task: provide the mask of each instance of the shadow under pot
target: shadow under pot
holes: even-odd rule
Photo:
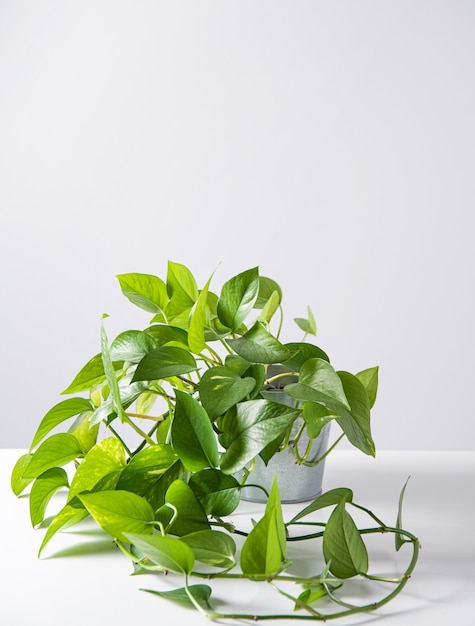
[[[266,465],[259,455],[254,460],[254,467],[247,479],[248,486],[244,487],[241,492],[241,500],[256,502],[267,502],[267,496],[261,488],[250,486],[254,484],[261,486],[269,493],[276,476],[282,503],[291,503],[309,501],[318,497],[322,493],[325,459],[314,465],[304,465],[297,462],[294,450],[294,441],[299,431],[304,428],[296,445],[301,458],[305,454],[310,440],[302,417],[298,416],[292,427],[288,445],[273,456]],[[297,406],[298,401],[285,394],[283,387],[298,380],[295,376],[286,376],[278,379],[264,388],[261,392],[262,397],[270,401],[293,407]],[[327,452],[330,429],[330,422],[321,429],[320,435],[312,440],[311,452],[307,459],[307,463],[315,463]],[[288,369],[280,365],[269,365],[267,373],[268,378],[288,372]]]

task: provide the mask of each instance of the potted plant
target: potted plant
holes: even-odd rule
[[[153,275],[134,273],[118,275],[121,291],[133,303],[153,316],[145,329],[124,330],[110,344],[102,321],[100,351],[83,367],[63,392],[68,397],[51,408],[40,422],[28,453],[19,458],[12,472],[12,489],[18,495],[29,487],[30,516],[34,527],[44,522],[46,508],[56,491],[66,491],[66,502],[49,523],[39,553],[58,532],[91,516],[116,542],[139,570],[177,571],[184,575],[184,588],[169,594],[172,599],[187,600],[210,617],[241,617],[246,614],[219,614],[209,607],[210,587],[189,584],[190,574],[200,575],[197,562],[217,569],[216,575],[266,581],[295,580],[304,590],[291,599],[309,618],[323,619],[312,603],[321,597],[340,604],[339,615],[377,608],[400,592],[417,560],[418,540],[400,525],[401,494],[397,526],[391,528],[354,501],[352,491],[344,488],[321,494],[321,475],[324,459],[344,437],[365,454],[376,454],[370,426],[370,412],[376,398],[379,368],[371,367],[355,374],[334,369],[326,352],[306,338],[316,335],[316,324],[310,307],[307,317],[294,320],[304,333],[302,341],[282,342],[282,290],[274,280],[260,275],[257,267],[244,271],[226,281],[217,295],[211,289],[212,275],[201,290],[188,267],[169,261],[165,280]],[[394,532],[397,549],[410,542],[414,552],[405,573],[391,581],[396,590],[370,605],[348,607],[334,592],[347,578],[386,579],[368,573],[368,555],[362,535],[372,532]],[[321,574],[309,578],[288,575],[287,539],[303,518],[325,528],[293,539],[323,539],[323,564]],[[311,492],[283,498],[275,463],[290,461],[293,471],[318,469],[320,476],[310,480]],[[266,504],[262,519],[249,531],[238,531],[228,519],[251,488],[250,500],[261,497]],[[359,530],[348,511],[351,506],[364,510],[378,527]],[[282,500],[311,500],[296,516],[284,523]],[[237,574],[236,545],[232,534],[245,534]],[[306,519],[323,509],[333,510],[325,523]],[[326,444],[331,423],[342,432],[328,449]],[[292,473],[292,487],[308,480]],[[270,479],[261,474],[266,466],[272,466]]]

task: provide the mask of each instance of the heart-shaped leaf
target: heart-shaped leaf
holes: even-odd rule
[[[162,346],[147,353],[139,363],[133,377],[132,381],[152,381],[185,374],[196,370],[197,368],[195,359],[188,351],[178,347],[172,346]]]
[[[251,377],[242,378],[230,368],[223,366],[217,366],[207,370],[203,375],[199,384],[200,399],[210,418],[214,420],[243,399],[253,390],[256,384],[256,380]]]
[[[226,342],[237,354],[250,362],[271,364],[284,362],[291,358],[294,353],[283,345],[266,329],[262,323],[256,322],[247,333],[236,339],[227,339]]]
[[[253,308],[257,298],[259,289],[259,278],[258,269],[257,267],[241,273],[227,281],[223,286],[217,304],[217,313],[219,320],[233,332],[237,331],[248,314]]]
[[[353,520],[345,508],[345,501],[343,500],[333,511],[327,523],[323,536],[323,550],[326,562],[330,564],[330,571],[338,578],[349,578],[359,574],[365,574],[368,570],[368,556],[365,544]]]
[[[350,406],[344,392],[342,382],[332,366],[325,360],[318,358],[311,358],[304,363],[300,371],[299,382],[286,385],[284,389],[288,395],[299,400],[305,400],[327,404],[331,409],[335,406],[350,410]]]
[[[130,542],[142,553],[154,563],[168,571],[186,574],[191,574],[194,564],[194,555],[192,549],[185,543],[179,539],[172,537],[155,535],[151,536],[138,533],[126,532],[124,540]]]

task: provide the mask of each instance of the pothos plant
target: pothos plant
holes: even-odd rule
[[[228,279],[217,294],[210,289],[212,276],[200,290],[193,274],[186,266],[169,261],[165,280],[151,274],[131,273],[117,276],[123,294],[133,303],[153,316],[144,330],[124,330],[110,343],[102,319],[100,351],[87,362],[63,393],[69,397],[52,407],[40,422],[28,452],[19,458],[12,472],[12,489],[17,496],[27,490],[32,526],[47,526],[39,554],[57,533],[91,516],[133,563],[135,572],[178,572],[184,580],[177,590],[154,591],[163,597],[190,604],[211,618],[294,618],[323,620],[378,608],[400,593],[417,561],[419,540],[401,526],[402,490],[395,526],[388,525],[353,499],[352,490],[340,487],[322,494],[285,522],[278,485],[275,480],[260,519],[249,529],[236,528],[231,517],[251,480],[254,460],[258,455],[266,463],[284,448],[293,449],[297,464],[318,463],[344,438],[367,455],[376,454],[370,426],[370,412],[376,398],[379,368],[371,367],[355,374],[334,369],[326,352],[307,338],[316,335],[316,324],[310,307],[307,317],[294,320],[305,335],[301,341],[285,343],[280,338],[283,324],[282,291],[278,284],[252,268]],[[259,615],[249,612],[220,612],[212,608],[211,586],[189,581],[198,577],[229,579],[243,578],[268,584],[292,603],[288,613]],[[397,550],[405,543],[412,545],[412,555],[404,572],[394,578],[370,573],[365,535],[392,532]],[[343,582],[355,578],[388,583],[393,588],[378,600],[356,606],[343,600]],[[280,364],[296,378],[283,391],[295,401],[295,407],[271,401],[262,394],[267,385],[277,382],[281,374],[269,379],[268,366]],[[318,572],[310,576],[295,575],[287,550],[291,542],[309,540]],[[321,459],[309,461],[312,443],[329,421],[342,431]],[[66,503],[50,518],[44,519],[54,493],[63,490]],[[353,508],[365,512],[372,525],[359,528],[350,513]],[[310,442],[302,453],[297,443],[305,429]],[[297,585],[295,593],[281,587],[289,582]],[[297,419],[303,424],[296,432],[292,429]],[[326,509],[325,520],[314,519]],[[296,532],[304,524],[307,532]]]

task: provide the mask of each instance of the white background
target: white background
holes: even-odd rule
[[[473,245],[475,168],[475,4],[468,0],[188,1],[88,1],[0,0],[0,35],[1,385],[2,399],[0,447],[27,447],[41,418],[84,363],[98,351],[101,313],[109,312],[108,333],[146,325],[148,316],[128,303],[121,294],[115,275],[130,270],[165,275],[167,259],[190,265],[201,287],[216,267],[215,290],[231,275],[256,265],[283,286],[287,341],[299,339],[291,321],[312,306],[319,329],[318,341],[338,368],[354,372],[380,364],[380,391],[373,418],[373,434],[378,449],[474,450],[475,253]]]

